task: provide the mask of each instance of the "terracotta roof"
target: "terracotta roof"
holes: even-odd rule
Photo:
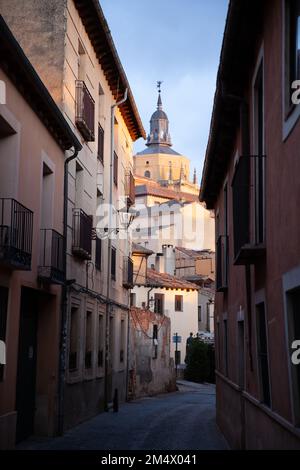
[[[147,177],[134,174],[135,184],[137,186],[139,185],[136,183],[150,183],[154,185],[155,186],[160,187],[159,183],[152,179]]]
[[[183,279],[189,282],[196,283],[201,283],[206,282],[212,284],[215,282],[213,278],[210,276],[206,275],[194,274],[195,275],[190,275],[184,276],[180,279]]]
[[[159,185],[154,184],[145,182],[143,185],[135,186],[135,191],[136,197],[140,196],[151,195],[161,197],[167,199],[180,201],[193,202],[199,202],[199,196],[191,194],[180,191],[177,191],[162,187]]]
[[[214,253],[210,250],[197,250],[189,249],[182,247],[175,247],[175,249],[181,252],[187,256],[192,258],[195,259],[206,257],[210,255],[214,255]]]
[[[148,249],[144,246],[133,242],[132,245],[132,254],[143,254],[148,256],[154,253],[153,252],[153,251],[149,249]]]
[[[172,289],[185,289],[198,290],[199,286],[195,284],[182,279],[179,279],[174,276],[164,273],[160,273],[152,269],[147,269],[147,286],[156,287],[162,287]]]
[[[120,100],[124,94],[127,87],[128,91],[128,98],[124,104],[120,107],[120,111],[127,126],[133,142],[140,137],[146,138],[146,134],[127,78],[119,57],[108,25],[98,0],[73,0],[86,31],[93,46],[96,54],[105,76],[108,82],[113,95],[116,101]]]

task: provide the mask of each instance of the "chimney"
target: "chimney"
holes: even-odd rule
[[[175,275],[175,251],[173,247],[173,245],[163,245],[163,249],[164,267],[164,272],[173,276]]]
[[[196,167],[194,170],[193,180],[193,184],[196,185],[197,183],[197,178]]]
[[[157,253],[155,259],[155,270],[160,273],[164,273],[164,257],[163,253]]]

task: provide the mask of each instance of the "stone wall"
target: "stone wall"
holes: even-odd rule
[[[170,357],[170,319],[164,315],[156,314],[150,311],[132,307],[130,313],[130,337],[128,395],[131,399],[145,396],[149,396],[161,393],[176,391],[176,382],[175,377],[174,362]],[[157,326],[157,345],[153,336]]]

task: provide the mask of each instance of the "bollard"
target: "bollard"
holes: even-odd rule
[[[118,389],[115,389],[114,393],[113,404],[113,412],[117,412],[119,411],[118,398]]]

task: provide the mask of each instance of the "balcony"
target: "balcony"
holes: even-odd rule
[[[232,183],[233,203],[233,223],[234,245],[234,265],[246,265],[255,264],[257,260],[265,255],[265,245],[261,243],[252,242],[250,238],[250,204],[252,203],[251,196],[250,174],[251,168],[250,162],[252,158],[256,159],[256,162],[261,162],[264,156],[260,155],[253,155],[249,156],[241,156],[236,167]],[[259,203],[259,205],[263,204],[261,197]]]
[[[76,80],[76,112],[75,119],[76,125],[79,130],[86,141],[95,141],[95,103],[85,84],[85,82],[81,80]]]
[[[75,256],[84,260],[91,260],[92,244],[93,220],[92,216],[87,215],[82,209],[73,209],[73,242],[72,251]]]
[[[133,263],[130,257],[125,256],[123,259],[123,287],[127,289],[131,289],[133,286]]]
[[[0,200],[0,264],[15,270],[31,270],[32,246],[33,224],[33,212],[25,207],[14,199],[2,198]]]
[[[216,284],[216,288],[217,292],[225,292],[228,287],[228,235],[220,235],[217,241],[217,261]]]
[[[131,171],[128,171],[125,175],[125,194],[127,201],[127,208],[131,207],[135,202],[135,182],[133,174]]]
[[[40,234],[40,260],[38,270],[38,275],[39,279],[49,283],[56,284],[63,284],[65,279],[64,273],[63,260],[64,240],[63,235],[54,230],[50,229],[41,229]]]

